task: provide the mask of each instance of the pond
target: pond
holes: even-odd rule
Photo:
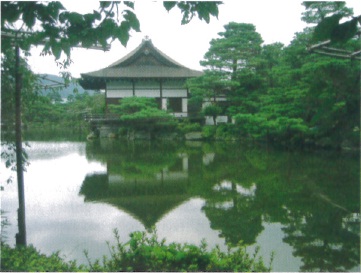
[[[227,244],[236,245],[240,240],[249,245],[248,250],[252,253],[258,245],[261,249],[260,254],[268,265],[271,253],[276,252],[272,271],[360,271],[360,203],[359,160],[358,156],[337,153],[315,152],[289,152],[257,147],[243,146],[237,143],[165,142],[128,142],[104,139],[96,142],[62,141],[30,141],[27,149],[30,164],[25,175],[27,241],[46,255],[58,250],[68,260],[76,259],[80,263],[87,263],[83,250],[88,250],[91,259],[96,259],[109,254],[107,242],[115,242],[113,230],[117,229],[123,242],[128,241],[130,232],[149,230],[154,226],[159,237],[171,242],[200,244],[202,239],[206,240],[210,248],[218,245],[225,250]],[[18,206],[16,181],[8,185],[3,181],[11,173],[2,165],[2,208],[9,223],[2,231],[8,244],[14,245],[17,231],[17,211]]]

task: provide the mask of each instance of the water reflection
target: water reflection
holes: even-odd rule
[[[342,271],[359,269],[360,241],[358,214],[360,206],[358,175],[358,158],[328,154],[285,153],[254,148],[247,149],[236,144],[216,143],[183,145],[172,143],[141,142],[123,143],[116,141],[103,141],[99,143],[89,143],[86,148],[86,155],[89,160],[99,161],[106,165],[107,173],[88,175],[84,180],[79,193],[85,197],[85,201],[109,203],[137,219],[148,229],[154,226],[187,200],[199,199],[204,200],[201,209],[210,222],[210,226],[227,243],[234,245],[241,241],[250,245],[255,244],[265,228],[272,224],[282,224],[283,242],[292,247],[293,256],[301,258],[302,264],[299,270],[306,271]],[[277,265],[274,269],[278,271],[288,270]]]
[[[87,149],[87,155],[94,159],[97,158],[101,161],[105,162],[107,166],[107,173],[88,175],[83,182],[80,193],[85,196],[85,201],[97,201],[111,204],[128,213],[141,222],[146,229],[150,229],[167,213],[191,197],[187,191],[189,178],[188,177],[188,157],[175,151],[172,146],[164,146],[154,147],[148,143],[139,143],[139,145],[116,145],[92,147],[94,150]]]
[[[360,243],[359,211],[360,207],[359,158],[337,154],[324,154],[291,153],[254,148],[247,148],[234,143],[125,142],[104,140],[95,143],[69,142],[31,142],[28,152],[31,163],[25,175],[28,242],[47,254],[59,250],[69,259],[76,259],[82,263],[87,263],[82,250],[88,249],[92,259],[99,258],[110,253],[105,242],[114,240],[112,229],[118,228],[123,242],[129,239],[129,233],[136,230],[143,230],[155,226],[161,238],[165,237],[168,242],[183,242],[198,244],[202,238],[206,239],[211,247],[218,243],[224,250],[226,242],[233,245],[240,240],[250,245],[251,250],[258,243],[261,247],[261,255],[267,259],[272,250],[277,251],[273,271],[359,271]],[[16,231],[16,213],[17,203],[16,184],[6,185],[2,199],[2,209],[6,210],[10,225],[6,228],[7,238],[13,238]],[[6,173],[1,169],[3,179]]]

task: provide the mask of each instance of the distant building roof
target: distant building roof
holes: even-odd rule
[[[152,78],[190,78],[202,75],[202,71],[192,70],[180,64],[162,52],[154,46],[150,39],[144,39],[138,47],[122,58],[105,68],[92,72],[81,74],[81,78],[80,83],[85,89],[89,88],[96,89],[105,89],[105,81],[108,79],[119,79]]]

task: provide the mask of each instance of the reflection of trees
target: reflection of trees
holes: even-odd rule
[[[211,223],[212,228],[220,230],[221,236],[225,237],[226,241],[232,243],[242,240],[247,243],[254,243],[257,236],[263,229],[261,219],[271,222],[280,222],[284,226],[283,230],[285,234],[284,242],[290,244],[294,249],[293,255],[301,257],[304,264],[300,270],[342,271],[349,270],[358,265],[360,253],[360,243],[358,223],[347,223],[344,219],[359,211],[360,203],[360,192],[358,180],[359,170],[358,161],[351,157],[328,154],[309,155],[298,153],[266,152],[260,149],[238,149],[231,146],[231,148],[218,149],[214,160],[208,168],[205,176],[214,181],[212,191],[205,194],[206,202],[204,210]],[[250,190],[254,182],[255,188],[254,195]]]
[[[263,230],[261,217],[262,213],[257,207],[253,194],[248,195],[241,191],[237,190],[237,184],[233,182],[225,182],[218,184],[213,188],[215,192],[215,196],[208,199],[203,209],[211,222],[211,228],[213,229],[220,230],[220,236],[225,238],[226,242],[235,245],[241,240],[247,244],[254,244],[257,236]]]
[[[297,214],[294,219],[292,213],[289,217],[291,222],[283,230],[287,234],[285,241],[294,247],[295,250],[293,254],[302,258],[303,264],[300,271],[332,271],[334,272],[350,270],[359,263],[360,254],[359,247],[359,236],[345,229],[343,225],[343,217],[345,213],[339,210],[330,210],[330,207],[322,208],[316,205],[314,210],[301,218]]]
[[[285,200],[285,205],[288,209],[287,224],[284,230],[287,237],[283,240],[293,246],[295,250],[293,254],[302,258],[304,263],[300,270],[305,271],[344,271],[349,270],[359,264],[360,250],[360,240],[359,233],[355,234],[353,230],[349,230],[344,219],[353,212],[358,212],[357,204],[359,204],[359,197],[355,198],[355,194],[350,192],[355,189],[357,179],[353,178],[348,173],[351,169],[345,165],[344,171],[340,171],[339,165],[344,163],[335,161],[331,164],[327,164],[325,167],[328,173],[318,172],[316,174],[313,168],[308,169],[307,179],[299,182],[304,184],[303,192],[293,194]],[[340,186],[340,181],[343,181]]]
[[[347,217],[359,211],[360,203],[360,190],[358,180],[359,168],[357,159],[334,155],[316,155],[301,153],[288,153],[245,148],[239,145],[221,143],[187,147],[177,144],[152,144],[148,142],[143,144],[117,145],[87,147],[87,157],[107,163],[109,173],[85,178],[81,192],[90,201],[97,201],[109,203],[133,215],[147,227],[154,225],[166,213],[193,196],[199,196],[206,200],[203,210],[211,223],[211,228],[218,231],[228,244],[236,244],[239,240],[252,245],[263,229],[263,221],[283,224],[284,242],[292,246],[294,250],[293,255],[301,257],[303,264],[301,270],[321,270],[334,271],[351,269],[358,265],[359,249],[360,244],[358,224],[345,221]]]
[[[177,145],[171,142],[158,142],[140,141],[136,142],[128,141],[123,142],[112,140],[102,139],[100,142],[88,143],[86,147],[86,155],[88,160],[97,160],[105,163],[112,162],[122,162],[132,164],[130,163],[138,164],[137,167],[146,165],[147,166],[161,167],[165,165],[170,165],[172,160],[174,160],[177,156]]]
[[[284,242],[290,244],[294,249],[293,255],[301,257],[303,264],[300,271],[343,271],[351,269],[359,264],[360,250],[360,242],[359,233],[354,233],[355,229],[350,229],[345,220],[347,216],[359,210],[359,187],[357,171],[358,167],[356,160],[330,155],[326,157],[318,156],[304,156],[297,154],[284,161],[272,160],[272,169],[278,169],[277,175],[270,176],[258,184],[257,199],[267,202],[264,212],[270,222],[280,221],[284,226],[283,230],[285,234]],[[276,168],[281,163],[284,168]]]
[[[255,164],[247,159],[247,155],[251,157],[251,153],[246,153],[240,145],[229,145],[222,143],[215,147],[216,154],[212,163],[206,169],[205,177],[214,183],[209,183],[212,189],[204,195],[206,203],[203,209],[211,222],[211,228],[220,231],[220,236],[225,238],[226,242],[235,245],[241,240],[247,244],[251,244],[255,243],[257,237],[263,229],[262,222],[262,211],[256,201],[256,186],[250,177],[257,176],[259,172],[260,165],[265,163],[262,157],[256,157],[258,164]]]

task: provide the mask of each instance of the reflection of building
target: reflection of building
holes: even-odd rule
[[[187,190],[189,185],[188,178],[188,157],[180,153],[171,166],[165,166],[155,163],[152,167],[152,162],[148,162],[149,167],[143,169],[140,163],[136,164],[128,164],[121,160],[108,160],[107,164],[108,174],[93,174],[86,177],[80,190],[80,194],[84,195],[87,201],[95,201],[109,203],[128,213],[141,222],[148,229],[155,225],[164,215],[191,197]],[[160,171],[154,172],[155,168]]]
[[[127,55],[104,69],[88,73],[83,74],[80,83],[85,89],[105,89],[106,95],[106,104],[117,104],[120,99],[127,97],[148,97],[155,98],[160,108],[166,110],[170,110],[178,117],[184,117],[188,115],[188,104],[189,90],[184,86],[187,79],[200,76],[202,72],[189,69],[178,63],[156,48],[149,39],[144,39],[138,47]]]
[[[145,182],[145,187],[149,183],[149,179],[163,183],[168,183],[166,184],[174,183],[178,183],[178,181],[187,181],[188,177],[188,159],[187,155],[179,154],[177,159],[175,161],[172,166],[167,166],[163,167],[160,171],[153,174],[143,174],[140,172],[137,176],[137,167],[134,167],[133,171],[134,171],[133,175],[130,175],[130,177],[125,177],[120,173],[112,172],[108,174],[108,179],[110,184],[137,183],[138,185]],[[110,169],[116,169],[116,166],[109,166]],[[113,163],[109,162],[111,164]]]

